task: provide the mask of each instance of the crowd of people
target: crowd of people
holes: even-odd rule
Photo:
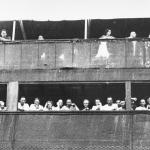
[[[112,36],[112,32],[111,29],[106,29],[104,33],[105,34],[98,38],[101,39],[113,39],[116,37]],[[2,29],[1,32],[0,42],[1,41],[11,41],[11,37],[9,36],[7,36],[7,32],[6,29]],[[137,36],[136,32],[135,31],[131,31],[129,37],[126,38],[130,39],[138,37]],[[39,35],[37,38],[37,40],[41,41],[45,39],[44,38],[42,35]],[[150,38],[150,34],[149,33],[148,38]]]
[[[91,108],[90,106],[90,102],[88,99],[84,99],[83,102],[83,107],[81,110],[74,102],[73,103],[71,99],[67,99],[65,104],[64,106],[64,101],[61,99],[59,99],[56,103],[56,105],[54,105],[53,101],[47,101],[43,107],[40,103],[40,102],[39,98],[35,98],[34,101],[34,103],[29,106],[30,105],[26,102],[26,98],[25,97],[21,97],[18,103],[18,111],[121,111],[126,110],[126,104],[124,100],[116,100],[115,104],[112,97],[108,97],[105,105],[102,105],[100,99],[95,99],[95,103]],[[147,102],[145,99],[141,99],[138,107],[136,107],[135,103],[137,99],[138,98],[132,98],[131,101],[132,110],[150,110],[150,98],[147,99]],[[5,107],[5,103],[2,101],[0,101],[0,111],[7,111],[7,108]]]

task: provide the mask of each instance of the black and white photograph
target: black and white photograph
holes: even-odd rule
[[[0,150],[150,150],[150,0],[0,0],[1,7],[0,8]]]

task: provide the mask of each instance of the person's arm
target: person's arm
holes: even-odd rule
[[[11,41],[11,39],[7,39],[2,37],[0,37],[0,41]]]

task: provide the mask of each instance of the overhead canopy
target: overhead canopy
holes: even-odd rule
[[[3,0],[5,1],[1,1],[1,7],[0,20],[37,20],[41,21],[52,20],[78,20],[87,18],[94,19],[104,19],[125,18],[149,18],[150,16],[149,10],[150,2],[149,0]]]

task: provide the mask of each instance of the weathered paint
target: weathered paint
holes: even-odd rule
[[[18,150],[19,149],[26,150],[26,149],[30,150],[37,149],[41,150],[50,149],[56,150],[61,149],[67,150],[82,149],[93,149],[98,150],[102,149],[106,150],[110,149],[115,150],[134,150],[149,149],[150,145],[149,130],[150,120],[149,112],[124,112],[69,112],[71,113],[65,112],[33,113],[34,112],[26,113],[0,113],[0,149]]]

